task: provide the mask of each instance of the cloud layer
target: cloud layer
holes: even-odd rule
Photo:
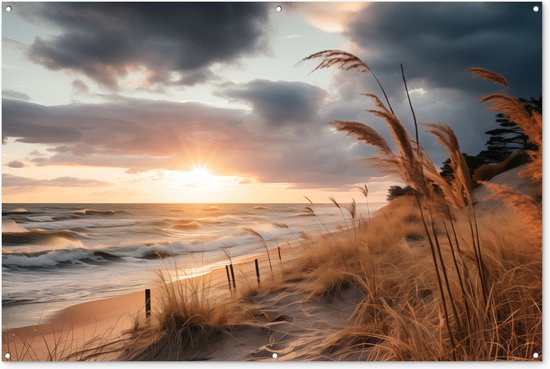
[[[542,15],[532,11],[533,3],[374,3],[358,13],[344,33],[362,49],[362,55],[369,64],[379,72],[387,75],[390,81],[399,80],[399,64],[404,63],[409,79],[423,82],[424,88],[444,88],[478,90],[481,83],[473,84],[463,72],[467,68],[475,66],[491,69],[506,76],[519,94],[540,93],[542,85]]]
[[[108,183],[91,179],[84,179],[72,177],[60,177],[52,179],[35,179],[24,177],[7,174],[2,174],[2,186],[5,188],[17,188],[40,187],[80,187],[103,186]]]
[[[311,122],[318,118],[327,94],[323,89],[303,82],[274,81],[260,80],[257,79],[241,85],[230,84],[221,89],[218,94],[229,98],[243,101],[252,105],[255,113],[264,119],[264,121],[274,126],[279,126],[288,123],[296,123],[301,124]]]
[[[13,168],[16,169],[25,167],[25,164],[23,162],[19,161],[11,161],[5,165],[9,167],[9,168]]]
[[[494,114],[485,112],[485,107],[479,105],[478,98],[499,88],[489,82],[477,80],[463,70],[472,67],[481,67],[493,70],[504,75],[510,82],[513,94],[522,97],[539,97],[542,92],[542,15],[532,11],[533,3],[372,3],[352,16],[343,34],[353,43],[352,51],[362,58],[376,73],[388,93],[394,109],[407,125],[412,124],[399,64],[404,65],[409,88],[418,118],[423,122],[444,122],[450,124],[459,137],[463,151],[474,154],[481,150],[487,138],[484,132],[495,127]],[[364,91],[381,93],[370,75],[351,72],[335,72],[334,87],[347,104],[337,109],[342,115],[351,108],[364,105],[364,100],[357,95]],[[435,161],[443,161],[447,156],[434,143],[433,138],[425,136],[421,138]],[[372,117],[367,117],[367,121],[372,122]]]
[[[198,103],[182,103],[136,99],[117,99],[101,104],[75,104],[49,107],[15,100],[3,100],[4,135],[19,142],[48,144],[48,156],[33,157],[29,160],[36,165],[73,165],[119,167],[135,172],[157,169],[189,170],[195,164],[207,164],[210,169],[221,174],[251,177],[263,182],[293,183],[297,186],[324,188],[356,183],[367,176],[355,166],[342,164],[361,158],[365,152],[365,147],[351,144],[349,140],[329,129],[327,116],[320,117],[313,113],[304,116],[292,115],[293,119],[304,118],[298,122],[290,121],[277,129],[272,128],[281,124],[280,118],[284,113],[269,115],[262,108],[251,113],[246,110],[218,108]],[[319,92],[278,106],[282,111],[310,111],[308,107],[319,103],[318,97],[325,94],[319,88],[303,84],[278,82],[279,88],[291,90],[298,86],[302,89]],[[240,92],[257,85],[253,83],[241,87]]]
[[[216,63],[228,63],[244,55],[262,50],[265,46],[264,33],[267,17],[267,5],[258,3],[134,3],[130,5],[122,3],[50,3],[21,6],[24,15],[33,21],[50,24],[60,30],[60,34],[48,39],[37,38],[30,48],[29,55],[31,59],[53,70],[69,70],[82,73],[108,89],[117,89],[120,80],[130,72],[143,71],[147,83],[192,85],[213,77],[210,67]]]
[[[46,106],[29,101],[26,93],[6,89],[3,102],[3,137],[25,143],[47,145],[39,150],[45,154],[27,158],[24,164],[119,167],[133,173],[155,169],[189,169],[195,164],[205,164],[216,173],[241,176],[252,181],[287,183],[306,188],[343,188],[366,180],[375,172],[362,169],[352,163],[375,151],[331,130],[327,123],[333,119],[364,121],[380,129],[384,124],[363,111],[370,106],[360,92],[379,92],[368,74],[331,70],[328,91],[307,82],[313,80],[305,74],[301,81],[286,81],[274,71],[261,79],[244,71],[240,80],[228,75],[234,81],[210,83],[197,90],[202,99],[205,92],[239,105],[231,109],[191,102],[180,102],[101,95],[102,103],[73,102],[67,105]],[[474,155],[481,150],[486,139],[483,132],[495,126],[494,116],[478,104],[478,97],[494,88],[490,83],[473,79],[462,70],[474,66],[492,69],[506,76],[512,85],[512,93],[522,97],[539,96],[542,86],[542,16],[531,11],[533,3],[370,3],[366,6],[346,6],[347,12],[333,15],[350,49],[372,66],[389,93],[394,109],[410,128],[412,123],[399,66],[403,62],[416,113],[421,122],[447,122],[455,129],[464,151]],[[146,86],[190,85],[216,78],[211,70],[224,71],[218,65],[243,61],[243,70],[250,66],[253,71],[266,59],[253,56],[266,50],[270,4],[242,3],[129,4],[113,3],[50,3],[21,5],[24,16],[36,24],[57,29],[56,36],[35,39],[27,54],[32,60],[50,69],[72,71],[72,93],[88,102],[98,97],[81,78],[85,76],[114,91],[123,80],[134,73],[142,74]],[[323,29],[332,17],[326,11],[319,13],[319,5],[299,4],[294,15]],[[420,139],[434,161],[442,161],[447,157],[434,141],[424,135]],[[7,178],[12,183],[26,183],[21,179]],[[327,36],[319,30],[318,38]]]

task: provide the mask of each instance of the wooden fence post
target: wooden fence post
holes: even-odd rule
[[[146,317],[149,318],[151,314],[151,296],[150,289],[145,289],[145,307]]]
[[[231,281],[229,272],[229,268],[228,265],[225,266],[227,278],[228,282],[229,290],[231,290]]]
[[[233,284],[233,288],[237,289],[236,288],[236,284],[233,265],[231,262],[230,266],[230,270]]]
[[[258,284],[260,284],[260,275],[258,259],[255,259],[255,265],[257,280]]]

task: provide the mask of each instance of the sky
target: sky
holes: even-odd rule
[[[329,122],[336,119],[364,122],[378,129],[389,139],[383,123],[365,111],[372,106],[361,93],[380,93],[370,75],[351,71],[323,70],[312,73],[316,62],[299,62],[306,56],[325,49],[342,49],[356,54],[375,71],[388,92],[392,106],[405,124],[412,124],[400,72],[403,63],[415,110],[420,122],[445,122],[455,130],[463,151],[473,155],[481,151],[487,138],[484,132],[495,127],[494,115],[479,104],[479,98],[497,88],[464,72],[469,67],[484,67],[506,76],[516,97],[539,97],[542,93],[542,13],[533,11],[533,3],[284,3],[280,13],[272,3],[12,3],[12,11],[2,13],[2,202],[30,203],[67,202],[164,202],[303,203],[306,195],[315,202],[327,202],[330,195],[341,201],[362,200],[357,187],[367,183],[372,201],[384,201],[388,187],[401,182],[365,163],[376,151],[332,129]],[[447,158],[433,138],[421,133],[421,141],[436,164]]]

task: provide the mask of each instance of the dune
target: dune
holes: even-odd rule
[[[530,196],[536,196],[537,190],[536,186],[531,179],[520,176],[519,174],[526,169],[526,165],[521,165],[521,166],[514,168],[499,174],[490,180],[491,183],[509,186],[522,194]],[[484,186],[480,186],[473,192],[476,200],[484,202],[493,202],[493,193]],[[502,201],[497,203],[502,205]]]

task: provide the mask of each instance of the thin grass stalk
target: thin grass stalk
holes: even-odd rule
[[[441,249],[441,245],[439,241],[435,227],[434,221],[432,219],[431,225],[437,252],[439,259],[443,276],[443,278],[449,299],[452,311],[455,317],[455,320],[459,331],[462,331],[462,323],[456,307],[454,296],[449,280],[448,275],[445,264],[442,254]]]
[[[270,268],[270,270],[273,277],[273,270],[269,249],[265,240],[261,234],[260,234],[256,231],[248,227],[246,227],[242,229],[244,230],[250,234],[257,237],[261,240],[266,251]]]
[[[475,208],[472,203],[470,206],[472,211],[473,217],[476,236],[476,239],[479,256],[480,262],[480,264],[482,268],[483,275],[483,279],[486,284],[485,287],[487,291],[488,283],[488,279],[487,281],[488,276],[486,274],[486,268],[484,263],[483,260],[480,243],[479,232],[477,218]]]
[[[23,358],[25,358],[28,354],[32,360],[32,352],[30,352],[31,349],[34,353],[34,351],[31,346],[32,341],[32,339],[30,344],[28,341],[28,337],[30,333],[29,333],[25,335],[25,336],[22,343],[23,343],[24,348],[27,348],[21,353],[22,357]],[[39,360],[36,355],[36,352],[35,354],[36,360]],[[35,337],[33,335],[33,341]],[[8,346],[8,352],[10,351]],[[36,337],[36,332],[35,335]]]
[[[316,217],[319,222],[324,228],[328,234],[332,234],[331,233],[325,224],[321,219],[316,213],[311,206],[306,206],[305,209],[308,212],[312,214]],[[312,201],[306,196],[303,197],[313,206],[314,205]]]
[[[392,114],[394,114],[394,112],[392,108],[388,97],[384,88],[372,69],[370,70],[372,75],[376,81],[382,92],[388,105],[388,107]]]
[[[334,197],[330,196],[329,197],[329,201],[330,199],[339,210],[344,221],[346,226],[347,233],[350,234],[350,229],[347,220],[343,211],[340,204],[336,201]]]
[[[328,228],[326,225],[321,219],[314,211],[313,213],[316,218],[317,218],[320,223],[324,228],[326,230],[327,234],[332,234],[332,233]]]
[[[458,239],[457,233],[454,222],[452,218],[450,209],[447,206],[447,211],[451,228],[457,249],[457,252],[461,262],[463,273],[464,278],[464,282],[467,286],[472,296],[474,295],[474,289],[470,279],[470,274],[467,267],[462,255],[462,251],[460,247],[460,243]]]
[[[471,315],[469,305],[465,288],[463,280],[458,263],[451,238],[445,220],[443,223],[446,234],[449,244],[456,272],[459,282],[462,294],[464,307],[465,307],[468,326],[471,329]]]
[[[369,191],[367,186],[366,183],[363,187],[359,187],[359,189],[361,192],[365,197],[369,221],[371,220],[371,216],[370,209],[369,205],[368,196]]]
[[[451,210],[450,209],[448,205],[447,207],[447,213],[453,235],[459,256],[461,259],[463,265],[464,263],[462,257],[462,251],[461,251],[459,242],[455,226],[454,225],[454,221],[452,218]]]
[[[370,268],[372,276],[371,281],[372,279],[372,288],[374,291],[374,301],[376,305],[380,299],[378,292],[378,285],[376,279],[376,270],[374,266],[374,262],[373,262],[372,258],[368,258],[371,265],[371,268]],[[375,315],[374,313],[375,323],[378,321],[378,313],[376,313]]]
[[[487,305],[487,293],[481,264],[478,251],[476,244],[476,240],[472,223],[472,220],[468,216],[468,221],[473,245],[474,253],[476,260],[476,264],[479,276],[478,278],[479,278],[481,286],[485,305]]]
[[[415,112],[411,100],[405,75],[404,70],[403,64],[400,64],[401,72],[404,85],[409,105],[413,118],[414,125],[415,129],[415,136],[417,147],[419,153],[420,155],[420,148],[419,135],[418,124]]]
[[[444,293],[440,274],[438,266],[434,248],[434,244],[429,231],[427,223],[418,194],[415,191],[415,197],[418,205],[422,220],[425,232],[429,242],[434,266],[436,272],[438,285],[441,297],[444,310],[444,317],[448,333],[451,341],[452,351],[453,360],[457,361],[455,350],[455,340],[450,325],[448,310]]]
[[[352,201],[347,209],[350,214],[350,216],[352,220],[353,231],[354,231],[355,242],[357,245],[357,236],[356,217],[356,213],[357,215],[356,208],[356,203],[354,199]]]
[[[346,228],[349,234],[350,229],[346,218],[344,213],[340,206],[338,206],[339,209],[342,217],[345,223],[346,227]]]
[[[356,56],[344,51],[338,50],[325,50],[311,55],[301,60],[303,61],[315,59],[320,57],[324,58],[318,66],[313,70],[328,68],[335,65],[340,69],[347,70],[353,69],[362,72],[369,72],[373,77],[378,85],[384,96],[390,110],[394,114],[387,94],[383,86],[373,70],[369,66]]]

